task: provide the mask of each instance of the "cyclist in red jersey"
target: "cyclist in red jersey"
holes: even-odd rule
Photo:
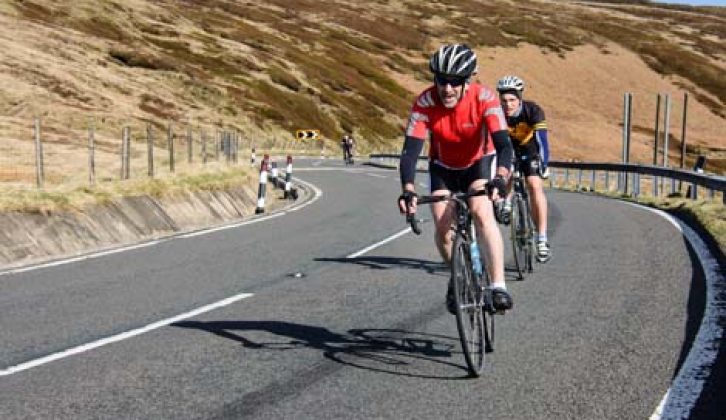
[[[430,140],[429,157],[430,191],[432,195],[447,195],[453,192],[463,192],[487,189],[488,195],[469,198],[469,207],[486,249],[487,265],[492,282],[494,306],[499,310],[511,309],[513,305],[512,297],[506,290],[504,271],[503,240],[494,215],[492,201],[504,194],[513,156],[513,151],[506,121],[497,93],[470,80],[478,70],[476,54],[465,44],[442,45],[431,57],[429,66],[434,76],[434,84],[416,98],[409,119],[399,167],[403,192],[398,201],[400,212],[416,213],[415,174],[416,162],[426,140]],[[448,265],[451,259],[452,239],[453,204],[446,202],[431,203],[437,249]],[[451,281],[446,298],[448,312],[454,313],[455,305]]]

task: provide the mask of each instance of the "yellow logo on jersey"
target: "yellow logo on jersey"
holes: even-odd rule
[[[533,136],[534,132],[534,127],[529,126],[526,122],[519,122],[513,127],[509,127],[509,132],[511,139],[519,145],[523,145],[529,142]]]

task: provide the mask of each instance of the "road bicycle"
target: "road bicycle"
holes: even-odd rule
[[[519,170],[515,170],[512,177],[512,186],[513,190],[510,229],[511,235],[510,235],[516,269],[520,280],[524,280],[526,274],[533,273],[534,245],[534,240],[535,228],[531,213],[529,197],[524,178]]]
[[[443,196],[419,196],[418,205],[449,200],[454,202],[455,212],[454,239],[451,258],[451,278],[455,295],[457,327],[468,371],[474,377],[480,376],[485,366],[485,354],[494,351],[494,308],[489,276],[480,256],[476,232],[467,202],[468,198],[478,195],[486,195],[486,190],[469,193],[459,193]],[[407,220],[413,232],[419,235],[421,230],[414,215],[408,215]]]
[[[354,163],[353,155],[352,150],[350,151],[344,151],[344,161],[346,165],[353,165]]]

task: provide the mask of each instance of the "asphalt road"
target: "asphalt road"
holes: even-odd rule
[[[406,228],[394,204],[399,191],[397,172],[363,166],[345,167],[336,161],[310,161],[297,164],[294,175],[318,187],[323,195],[305,207],[271,219],[68,264],[0,276],[0,370],[140,328],[236,295],[235,302],[149,331],[0,377],[0,419],[198,418],[401,418],[596,419],[649,418],[667,390],[700,322],[700,279],[687,246],[676,229],[666,219],[619,201],[548,190],[553,259],[522,283],[514,280],[510,271],[508,286],[515,298],[515,310],[497,318],[496,347],[483,378],[468,379],[453,317],[444,310],[444,295],[448,275],[434,249],[430,222],[421,237],[406,233],[355,258],[345,258]]]

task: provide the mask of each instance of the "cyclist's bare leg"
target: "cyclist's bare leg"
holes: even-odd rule
[[[435,242],[438,250],[445,264],[449,266],[451,259],[451,252],[453,243],[453,239],[451,230],[451,226],[453,219],[453,203],[448,201],[443,201],[430,204],[435,228]],[[445,190],[437,190],[432,192],[433,196],[449,195],[451,191]]]
[[[547,211],[548,211],[546,198],[543,187],[542,179],[537,175],[527,176],[527,186],[531,198],[532,216],[539,235],[546,235],[547,231]]]
[[[484,254],[486,258],[488,271],[492,280],[493,286],[499,286],[503,287],[505,284],[504,265],[503,248],[504,248],[503,241],[498,225],[494,216],[493,207],[488,196],[477,196],[469,199],[470,210],[474,216],[474,219],[478,232],[481,232],[481,239],[483,239],[483,247],[487,250]],[[485,184],[485,180],[477,180],[472,183],[470,187],[470,191],[483,189]]]

